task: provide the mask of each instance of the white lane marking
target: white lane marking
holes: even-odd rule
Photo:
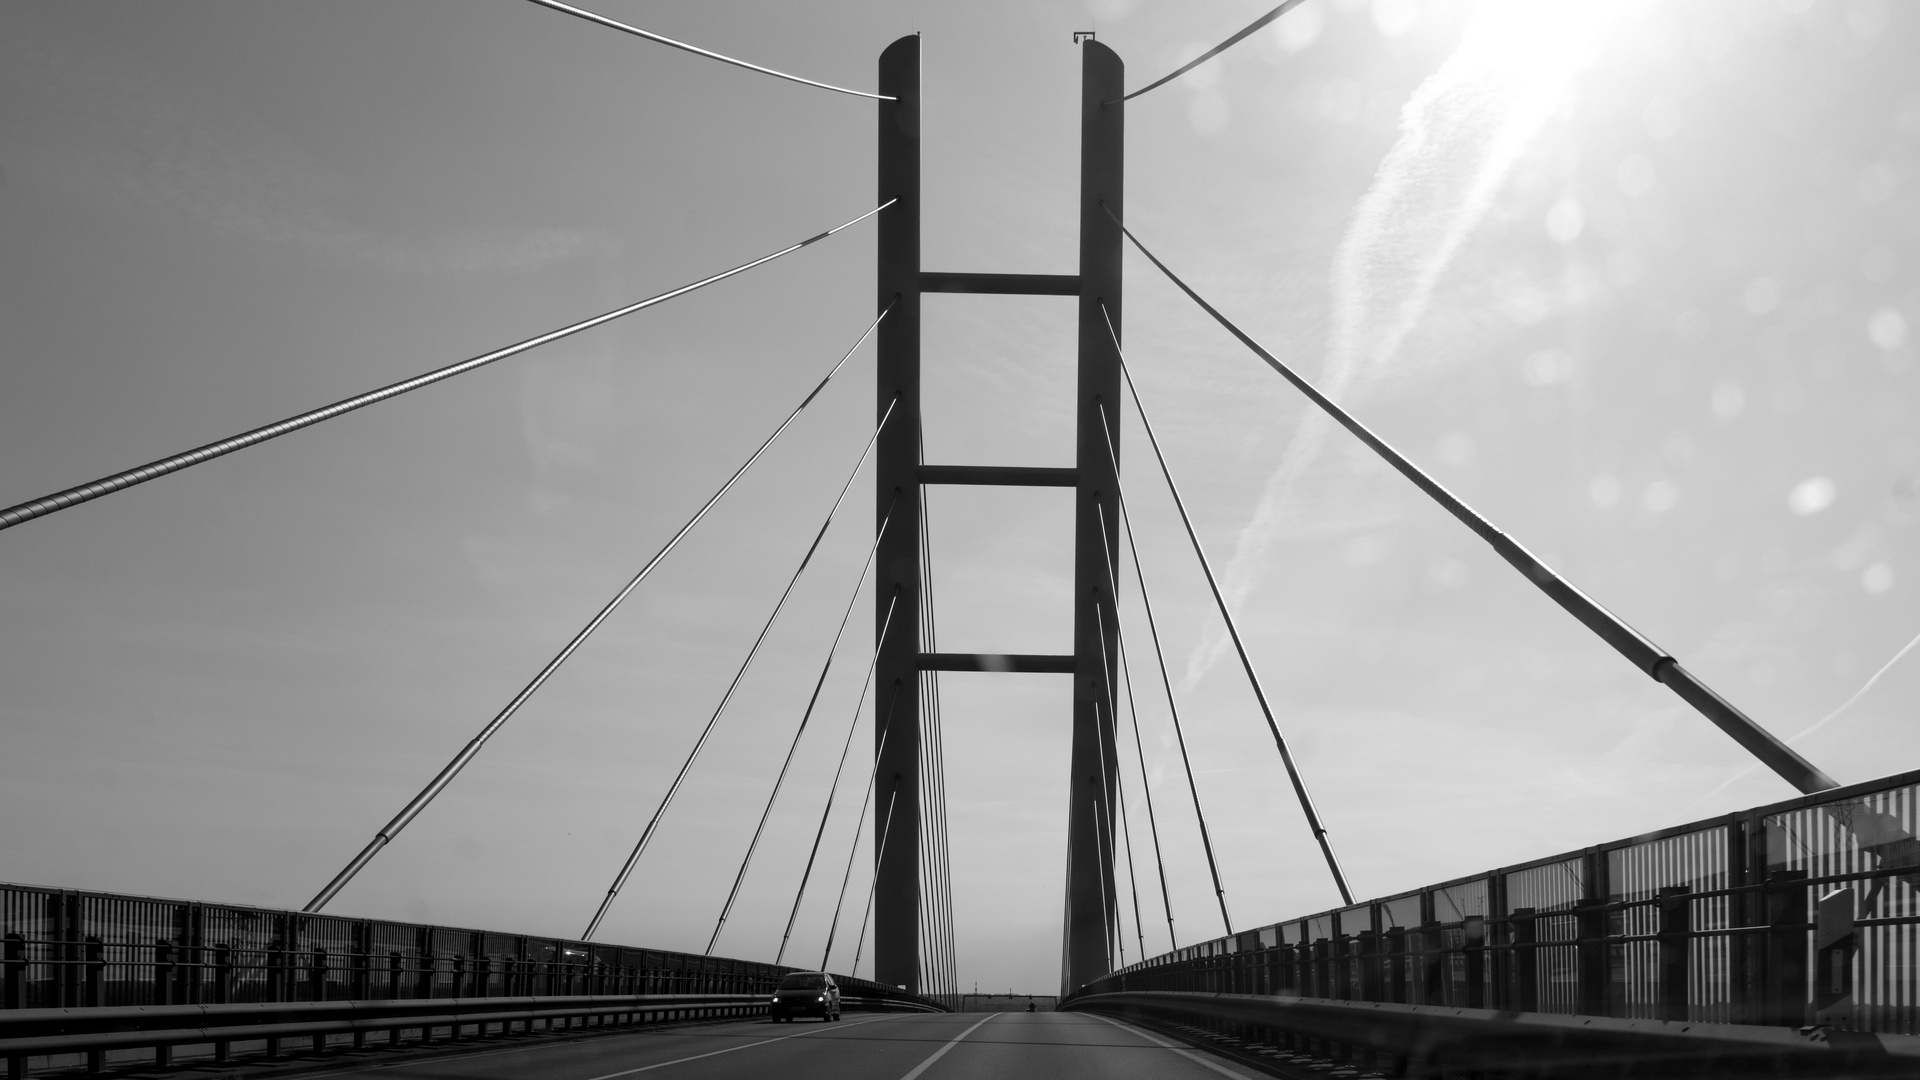
[[[859,1026],[890,1018],[882,1016],[842,1026],[825,1025],[805,1031],[695,1055],[601,1075],[588,1080],[608,1080],[711,1057],[826,1031],[840,1031],[853,1026]]]
[[[948,1042],[913,1069],[900,1079],[902,1080],[916,1080],[933,1064],[974,1031],[999,1014],[990,1014]]]
[[[1246,1074],[1230,1070],[1218,1064],[1201,1057],[1173,1044],[1165,1042],[1142,1030],[1096,1013],[1089,1013],[1095,1017],[1131,1033],[1138,1035],[1163,1048],[1168,1049],[1218,1074],[1238,1080],[1249,1080]]]

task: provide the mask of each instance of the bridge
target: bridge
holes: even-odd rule
[[[556,346],[739,290],[871,232],[871,287],[832,343],[793,341],[807,380],[764,419],[757,389],[693,422],[749,439],[720,469],[671,453],[629,468],[702,476],[650,510],[644,553],[619,540],[632,565],[537,647],[541,657],[426,767],[411,753],[380,761],[381,782],[334,777],[351,796],[311,812],[328,847],[298,853],[315,890],[302,906],[145,896],[83,880],[0,885],[0,1041],[10,1076],[205,1070],[267,1075],[400,1070],[426,1076],[833,1075],[1394,1076],[1911,1075],[1920,1064],[1920,968],[1913,963],[1920,882],[1920,770],[1843,784],[1553,565],[1437,469],[1384,435],[1334,386],[1276,346],[1167,246],[1171,231],[1128,211],[1127,102],[1189,78],[1317,1],[1288,0],[1154,80],[1136,82],[1099,30],[1077,33],[1077,184],[1072,265],[937,265],[924,257],[923,228],[939,227],[923,153],[941,139],[944,113],[927,106],[918,33],[886,46],[869,90],[774,69],[560,0],[531,0],[523,17],[600,49],[679,57],[705,78],[755,81],[874,118],[872,188],[837,192],[842,210],[712,267],[458,361],[0,509],[0,543],[73,529],[119,505],[116,530],[167,507],[167,490],[377,414],[398,413]],[[1335,806],[1372,796],[1315,780],[1334,750],[1303,753],[1244,583],[1194,514],[1195,488],[1164,415],[1179,379],[1146,377],[1163,338],[1128,349],[1125,270],[1180,304],[1238,362],[1305,406],[1298,424],[1336,429],[1372,473],[1402,486],[1530,595],[1534,615],[1665,695],[1666,709],[1796,795],[1479,867],[1447,857],[1451,877],[1380,893],[1371,869],[1356,887]],[[468,927],[366,914],[373,888],[422,854],[408,841],[479,800],[512,798],[507,746],[623,624],[615,618],[739,624],[716,680],[698,687],[699,712],[646,730],[647,778],[617,796],[616,845],[571,936],[503,921]],[[1046,686],[1064,752],[1045,799],[1063,796],[1056,985],[982,993],[967,980],[969,911],[956,889],[947,741],[984,710],[954,704],[958,684]],[[927,415],[971,420],[935,357],[952,306],[1008,297],[1071,329],[1073,376],[1053,459],[979,462],[930,455]],[[1038,499],[1068,524],[1046,616],[1023,611],[976,650],[942,648],[934,596],[942,562],[933,509],[956,488],[984,498]],[[1228,889],[1247,856],[1244,814],[1224,813],[1200,744],[1220,731],[1220,707],[1174,653],[1200,613],[1214,637],[1194,654],[1231,675],[1265,788],[1298,834],[1280,872],[1312,902],[1236,920]],[[726,549],[709,611],[649,609],[645,598],[727,527],[784,544]],[[843,1014],[815,1028],[770,1027],[770,1002],[789,973],[831,972]],[[718,809],[689,810],[717,757],[746,755],[771,745]],[[680,891],[699,898],[699,933],[662,935],[634,907]],[[778,705],[753,699],[756,675],[780,664],[801,675]],[[729,516],[754,496],[805,506],[801,516]],[[577,824],[559,808],[516,807],[540,815],[520,840]],[[1795,514],[1817,513],[1834,499],[1829,485],[1794,488]],[[1046,621],[1071,631],[1054,651],[1026,651]],[[1869,595],[1887,592],[1893,571],[1876,561],[1859,578]],[[779,718],[748,738],[733,730],[748,710]],[[648,641],[661,655],[687,657],[670,626]],[[1551,384],[1564,362],[1541,353],[1527,367]],[[671,402],[655,407],[664,428],[694,429]],[[787,456],[778,496],[753,488]],[[805,426],[831,408],[838,442]],[[765,164],[750,174],[775,189],[789,178]],[[1015,520],[988,510],[975,532]],[[635,745],[601,737],[579,753]],[[530,885],[559,906],[566,887]]]

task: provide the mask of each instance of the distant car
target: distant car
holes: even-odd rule
[[[840,991],[830,975],[823,972],[796,972],[785,975],[775,990],[770,1003],[770,1017],[775,1022],[790,1021],[796,1016],[818,1016],[824,1021],[839,1021],[841,1013]]]

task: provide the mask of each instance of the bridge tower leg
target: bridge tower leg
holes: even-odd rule
[[[1114,339],[1121,321],[1121,233],[1113,218],[1123,213],[1123,66],[1116,53],[1092,39],[1083,43],[1082,171],[1078,280],[1031,275],[922,275],[920,261],[920,53],[917,35],[895,41],[880,57],[879,90],[895,99],[878,103],[878,198],[899,200],[878,216],[876,305],[889,312],[878,328],[876,418],[893,412],[876,445],[876,527],[886,523],[876,556],[875,628],[878,652],[873,693],[876,727],[874,956],[876,981],[920,991],[919,678],[926,663],[959,664],[951,670],[1073,670],[1064,983],[1068,992],[1112,970],[1118,906],[1113,871],[1113,798],[1118,764],[1107,676],[1117,659],[1117,622],[1110,584],[1117,579],[1119,506],[1116,476],[1122,377]],[[921,470],[920,335],[922,287],[949,291],[1078,295],[1073,654],[1069,657],[947,657],[920,653],[920,484],[930,482]],[[947,483],[1052,484],[1040,475],[1061,469],[946,469]]]
[[[1123,63],[1114,51],[1092,39],[1083,42],[1078,342],[1073,620],[1075,669],[1073,693],[1064,990],[1069,993],[1112,970],[1118,901],[1114,880],[1112,800],[1118,765],[1106,673],[1117,661],[1117,618],[1110,588],[1117,576],[1119,508],[1117,471],[1122,373],[1114,338],[1121,325],[1122,235],[1111,214],[1123,218]]]
[[[920,124],[921,61],[919,36],[906,36],[891,44],[880,57],[878,91],[898,100],[878,102],[878,201],[899,200],[878,216],[876,313],[892,308],[876,330],[877,376],[876,420],[894,409],[876,444],[876,529],[888,521],[875,556],[877,657],[873,691],[877,763],[874,790],[874,979],[919,993],[919,815],[920,489]]]

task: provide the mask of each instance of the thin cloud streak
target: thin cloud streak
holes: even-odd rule
[[[1401,348],[1428,311],[1437,288],[1460,249],[1482,222],[1513,168],[1555,109],[1575,74],[1593,56],[1602,14],[1505,2],[1483,5],[1454,54],[1416,89],[1402,109],[1399,138],[1381,163],[1336,253],[1331,276],[1331,324],[1326,361],[1316,382],[1336,401],[1389,377]],[[1307,412],[1291,437],[1226,565],[1224,586],[1231,602],[1242,605],[1262,579],[1272,548],[1282,540],[1296,484],[1314,467],[1332,426],[1321,412]],[[1181,685],[1190,689],[1225,653],[1227,637],[1216,627],[1190,657]]]
[[[1839,706],[1817,721],[1786,739],[1789,744],[1797,742],[1813,734],[1847,711],[1870,691],[1881,678],[1910,652],[1920,645],[1920,635],[1916,635]],[[1704,803],[1760,768],[1760,764],[1756,762],[1732,776],[1690,804],[1685,811],[1690,811]]]

